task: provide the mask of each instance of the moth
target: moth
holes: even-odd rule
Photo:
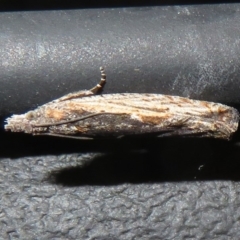
[[[20,115],[14,115],[6,120],[5,129],[14,132],[23,132],[35,135],[47,135],[59,137],[64,137],[80,139],[113,138],[118,138],[124,136],[154,136],[158,137],[181,136],[210,137],[224,139],[230,139],[232,135],[238,128],[239,114],[236,109],[219,103],[195,100],[183,97],[157,94],[147,94],[130,93],[94,95],[104,88],[106,81],[106,76],[103,68],[101,66],[101,79],[99,83],[91,89],[68,94],[60,98],[40,106],[36,109]]]

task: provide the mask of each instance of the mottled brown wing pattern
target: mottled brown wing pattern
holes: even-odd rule
[[[21,119],[27,119],[29,127],[28,128],[31,133],[49,133],[70,136],[82,135],[92,137],[105,136],[115,136],[127,134],[143,134],[156,132],[156,134],[164,132],[161,136],[181,135],[196,135],[208,137],[224,138],[228,139],[232,133],[236,131],[238,126],[238,112],[233,108],[221,104],[209,102],[193,100],[176,96],[172,96],[157,94],[111,94],[83,97],[85,98],[76,98],[59,102],[52,102],[44,105],[35,110],[22,116]],[[8,120],[10,125],[14,125],[14,117]],[[20,129],[20,131],[26,131],[26,129]]]

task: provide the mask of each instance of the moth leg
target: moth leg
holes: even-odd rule
[[[176,130],[174,131],[161,134],[158,135],[158,137],[167,137],[182,136],[182,137],[187,136],[185,137],[197,136],[201,137],[207,134],[205,133],[207,132],[199,132],[192,130],[185,130],[187,129],[183,130],[183,129],[181,130]]]
[[[97,93],[102,89],[106,82],[106,76],[105,71],[103,67],[100,67],[101,77],[100,81],[96,86],[89,90],[91,92],[93,93],[91,94],[95,94]]]
[[[70,136],[61,134],[47,133],[35,133],[32,135],[36,136],[34,135],[40,136],[38,135],[43,136],[41,135],[46,136],[51,136],[55,137],[68,138],[72,139],[85,140],[93,140],[93,138],[89,137],[74,136]]]
[[[92,95],[97,93],[102,89],[106,82],[106,75],[103,67],[100,67],[101,77],[100,81],[96,86],[89,90],[85,90],[76,92],[74,93],[70,93],[60,98],[53,101],[54,102],[59,102],[68,100],[76,98],[80,98]]]

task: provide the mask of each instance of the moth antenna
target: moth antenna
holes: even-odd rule
[[[101,77],[100,81],[96,86],[89,90],[94,94],[95,94],[101,90],[104,86],[106,83],[106,76],[105,71],[103,67],[100,67]]]
[[[107,114],[114,114],[118,115],[116,113],[100,112],[98,113],[88,114],[88,115],[81,117],[69,120],[57,122],[55,123],[37,124],[34,124],[31,126],[36,127],[44,127],[55,126],[65,124],[71,123],[84,120],[85,119],[100,115]]]

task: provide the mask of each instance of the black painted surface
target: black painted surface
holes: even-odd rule
[[[168,94],[227,103],[239,103],[240,99],[239,95],[240,89],[239,79],[240,71],[239,65],[240,59],[239,34],[238,30],[240,21],[239,4],[221,5],[183,6],[175,6],[105,9],[88,9],[64,11],[22,12],[0,13],[1,26],[0,51],[1,62],[0,71],[0,116],[4,116],[25,111],[67,93],[81,89],[90,88],[98,82],[100,77],[99,67],[103,65],[106,69],[108,83],[105,88],[105,93],[128,92],[147,92]]]

